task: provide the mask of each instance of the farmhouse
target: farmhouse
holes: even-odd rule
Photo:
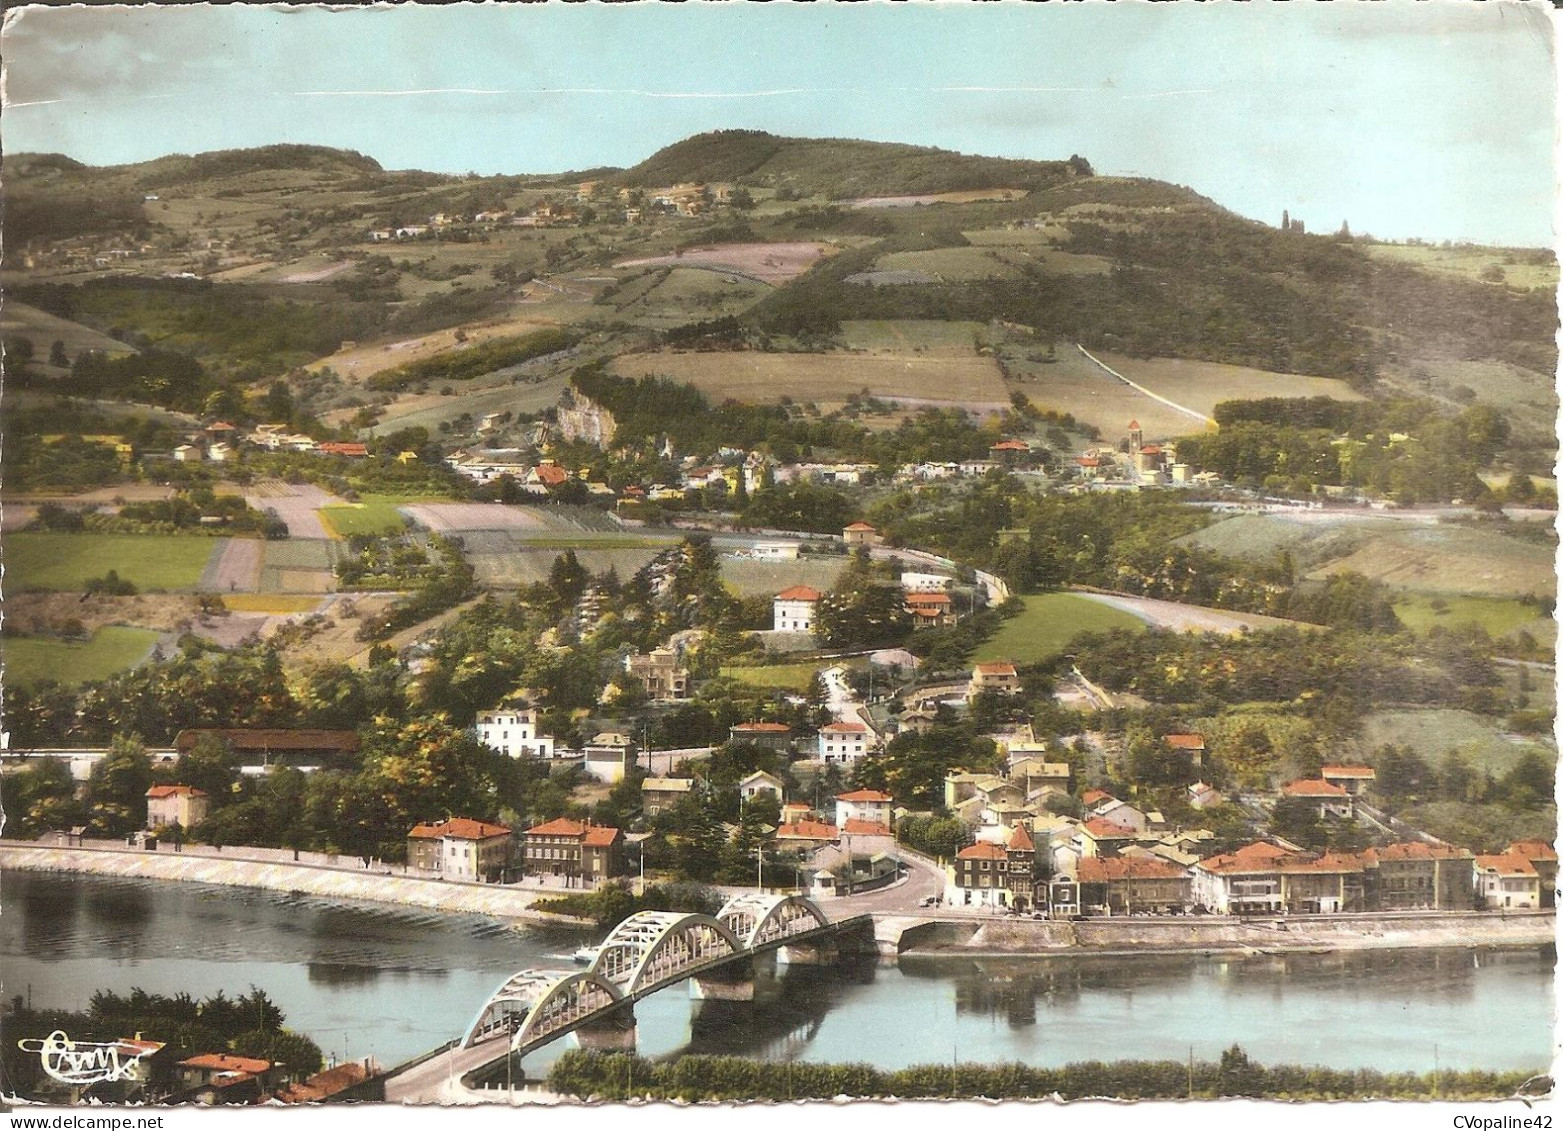
[[[791,728],[785,724],[770,722],[748,722],[731,726],[729,732],[729,741],[736,744],[741,743],[757,745],[780,752],[786,752],[791,742]]]
[[[774,632],[812,632],[818,603],[823,595],[819,591],[804,585],[796,585],[782,591],[773,598],[773,620]]]

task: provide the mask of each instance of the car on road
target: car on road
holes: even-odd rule
[[[931,907],[937,905],[940,901],[939,897],[930,895],[920,900],[919,907]]]

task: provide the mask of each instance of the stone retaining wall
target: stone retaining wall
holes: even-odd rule
[[[188,855],[5,844],[0,846],[0,870],[62,872],[179,881],[256,888],[330,898],[377,901],[446,912],[486,915],[498,918],[577,925],[579,920],[532,910],[530,905],[536,898],[557,896],[561,892],[526,891],[494,885],[462,884],[391,874]]]

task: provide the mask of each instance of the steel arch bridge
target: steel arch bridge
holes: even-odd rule
[[[507,1036],[511,1052],[529,1052],[593,1020],[606,1017],[623,1006],[693,975],[831,928],[821,910],[804,897],[748,893],[733,897],[714,917],[688,913],[645,911],[627,917],[605,939],[591,965],[585,971],[567,972],[530,969],[517,972],[499,986],[478,1011],[460,1044],[465,1050]]]

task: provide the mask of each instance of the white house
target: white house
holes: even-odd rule
[[[862,820],[893,828],[891,811],[892,799],[890,795],[875,790],[862,789],[836,795],[836,825],[843,828],[849,820]]]
[[[795,542],[777,541],[755,542],[750,551],[750,556],[757,559],[766,560],[797,560],[799,556],[799,544]]]
[[[587,774],[614,785],[624,778],[629,767],[634,761],[634,745],[630,738],[620,733],[606,732],[597,735],[585,747],[583,753],[583,768]]]
[[[826,763],[844,763],[858,761],[867,754],[873,735],[865,724],[853,722],[833,722],[821,728],[818,737],[818,751],[820,760]]]
[[[900,584],[905,591],[915,593],[930,593],[944,592],[953,586],[955,579],[945,575],[923,572],[903,571],[900,576]]]
[[[813,632],[817,605],[823,594],[809,586],[797,585],[784,590],[777,594],[773,600],[773,630],[779,632]]]
[[[784,784],[780,779],[764,771],[755,771],[739,782],[740,797],[746,804],[758,797],[768,795],[774,797],[778,803],[782,800]]]
[[[534,708],[502,708],[477,715],[476,728],[480,741],[491,748],[511,757],[523,757],[552,758],[554,753],[554,737],[538,733],[537,725],[538,713]]]

